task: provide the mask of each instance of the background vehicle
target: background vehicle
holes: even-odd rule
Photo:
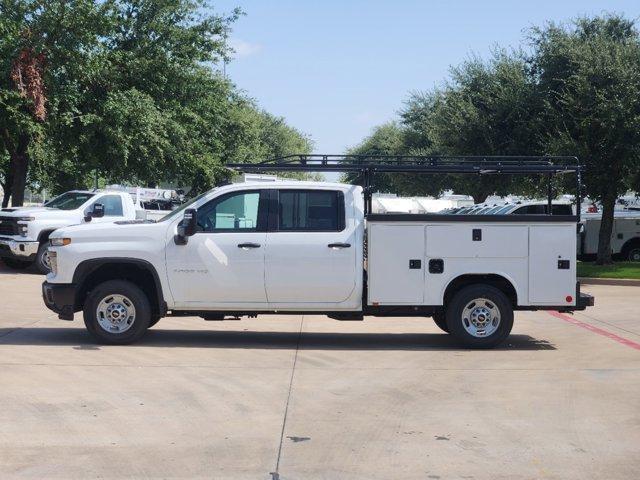
[[[623,260],[640,262],[640,212],[630,210],[628,211],[616,211],[614,215],[613,227],[611,239],[611,253]],[[580,232],[578,242],[578,257],[587,259],[597,254],[598,242],[601,219],[601,213],[588,213],[583,215],[581,223],[583,227]]]
[[[117,220],[136,220],[136,208],[130,194],[120,191],[104,190],[106,191],[70,191],[52,199],[40,207],[7,208],[0,210],[0,255],[7,266],[16,269],[23,269],[35,263],[36,268],[42,273],[48,273],[51,268],[47,249],[50,245],[49,238],[52,232],[61,227],[78,224],[109,222]]]
[[[272,312],[287,313],[312,312],[343,320],[359,320],[365,315],[388,316],[433,316],[438,325],[470,347],[492,347],[504,340],[511,330],[514,310],[551,309],[565,311],[583,309],[594,300],[580,293],[576,278],[576,217],[556,215],[475,216],[426,214],[370,214],[371,196],[359,186],[313,182],[283,182],[230,184],[201,195],[156,223],[118,222],[89,229],[73,226],[57,230],[51,240],[51,272],[43,286],[44,302],[63,319],[73,319],[74,312],[83,310],[86,327],[100,342],[129,343],[141,337],[147,329],[165,315],[199,315],[208,320],[220,320],[226,316],[255,315]],[[536,165],[546,173],[557,171],[544,164]],[[365,235],[369,251],[365,262]],[[276,169],[280,163],[265,165]]]

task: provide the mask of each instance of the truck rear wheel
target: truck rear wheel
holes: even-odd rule
[[[447,324],[450,333],[464,345],[471,348],[491,348],[503,342],[511,331],[513,324],[513,308],[510,301],[504,293],[493,286],[479,284],[466,287],[455,294],[447,306],[446,314]]]
[[[640,244],[636,244],[630,246],[626,248],[623,254],[623,259],[626,260],[634,262],[640,262]]]
[[[110,280],[99,285],[90,292],[85,302],[83,312],[86,329],[101,343],[114,344],[129,344],[141,338],[149,327],[151,320],[151,308],[148,298],[142,290],[131,282],[120,280]]]
[[[447,325],[445,309],[439,308],[440,309],[436,310],[432,317],[435,323],[440,329],[446,333],[451,333],[449,332],[449,328]]]

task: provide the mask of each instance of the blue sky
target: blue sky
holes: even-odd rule
[[[212,3],[216,12],[228,12],[238,5],[247,13],[234,26],[232,40],[237,56],[226,68],[228,76],[268,111],[283,117],[292,125],[311,136],[317,153],[343,153],[345,149],[358,143],[377,125],[394,119],[410,91],[430,89],[446,79],[449,67],[460,63],[472,53],[487,56],[494,45],[518,47],[524,40],[528,28],[549,21],[566,21],[578,15],[612,12],[623,13],[634,19],[640,18],[640,1],[618,0],[599,1],[581,0],[494,1],[488,0],[466,1],[339,1],[335,0],[313,1],[222,0]]]

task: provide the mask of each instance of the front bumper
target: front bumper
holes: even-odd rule
[[[38,251],[39,245],[38,241],[21,241],[6,237],[0,237],[0,257],[6,257],[24,260],[29,260],[34,259]]]
[[[75,310],[76,284],[55,284],[45,281],[42,285],[42,294],[45,305],[51,310],[58,314],[58,318],[65,320],[73,320]]]

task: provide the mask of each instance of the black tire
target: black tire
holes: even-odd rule
[[[149,328],[153,327],[155,325],[159,322],[162,317],[155,315],[156,316],[152,316],[150,321]]]
[[[446,333],[450,333],[448,326],[446,322],[446,316],[444,308],[439,308],[441,309],[436,310],[432,317],[435,323],[440,329]]]
[[[513,307],[510,301],[502,291],[490,285],[477,284],[466,287],[456,293],[448,304],[446,312],[447,323],[450,333],[465,346],[471,348],[492,348],[504,341],[510,333],[513,325]],[[474,326],[470,318],[464,318],[463,314],[467,308],[474,308],[470,313],[477,312],[476,308],[481,308],[485,311],[489,311],[489,321],[492,313],[498,313],[499,320],[494,331],[486,336],[475,336],[464,327],[466,323],[472,330]],[[473,300],[482,299],[488,300],[484,305],[474,305]],[[478,334],[489,329],[490,324],[484,328],[477,328]],[[477,316],[482,320],[486,320],[486,314],[481,313]]]
[[[46,241],[41,244],[40,245],[36,256],[35,265],[38,272],[45,275],[51,271],[50,266],[47,262],[47,258],[48,254],[47,251],[50,245],[50,241]]]
[[[628,246],[624,248],[623,253],[623,260],[634,262],[640,262],[640,244],[634,244]]]
[[[89,293],[85,301],[83,310],[84,322],[87,329],[99,343],[112,344],[130,344],[141,338],[149,327],[151,320],[151,306],[145,293],[138,287],[129,281],[117,280],[111,280],[100,284]],[[126,331],[115,333],[108,331],[99,324],[97,310],[101,302],[113,295],[122,295],[135,307],[135,315],[133,321]]]
[[[12,269],[17,270],[23,270],[29,267],[32,263],[33,262],[27,261],[19,260],[11,258],[2,258],[2,260],[6,266]]]

